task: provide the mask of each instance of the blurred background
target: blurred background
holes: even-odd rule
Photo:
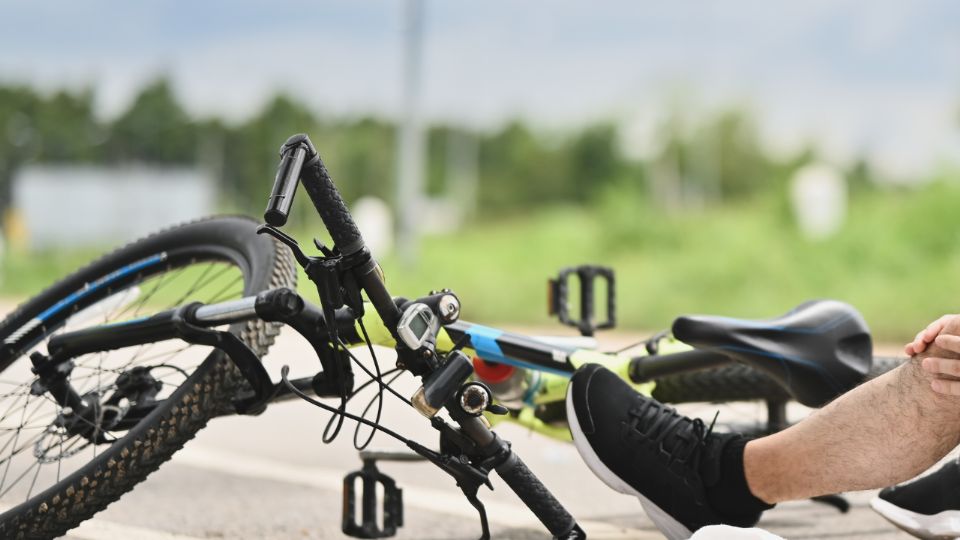
[[[0,273],[0,296],[22,300],[110,246],[168,224],[220,211],[260,215],[270,190],[280,145],[292,132],[309,132],[384,266],[392,292],[412,296],[445,286],[461,294],[467,318],[491,324],[546,324],[546,278],[563,266],[585,263],[607,264],[617,270],[621,328],[664,329],[679,313],[704,312],[749,317],[773,317],[810,298],[836,297],[858,306],[881,341],[907,338],[939,314],[960,310],[960,33],[955,32],[960,5],[950,2],[871,3],[814,1],[791,5],[753,2],[639,4],[634,2],[489,2],[466,4],[419,0],[352,3],[279,1],[0,3],[0,203],[4,244]],[[302,193],[289,227],[303,242],[324,229]]]

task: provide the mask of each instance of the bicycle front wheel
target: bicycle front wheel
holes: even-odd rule
[[[39,385],[28,357],[33,351],[44,351],[48,339],[57,333],[136,318],[195,301],[211,303],[249,296],[272,287],[294,287],[296,276],[289,250],[268,237],[256,235],[257,223],[245,217],[220,217],[185,224],[136,241],[86,266],[20,306],[0,323],[0,491],[0,505],[9,509],[0,516],[0,538],[49,538],[61,535],[110,504],[160,466],[215,415],[227,410],[241,380],[234,366],[218,351],[173,340],[75,357],[68,381],[87,403],[98,404],[93,413],[82,415],[60,405]],[[266,353],[280,327],[253,319],[229,328],[260,356]]]

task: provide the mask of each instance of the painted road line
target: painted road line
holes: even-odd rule
[[[337,492],[342,490],[344,471],[316,466],[294,465],[276,460],[194,445],[189,445],[173,456],[173,463],[234,476],[275,481],[312,487]],[[404,485],[404,506],[465,518],[478,519],[476,511],[463,497],[450,497],[451,492],[427,487]],[[484,501],[490,521],[506,527],[544,530],[542,526],[528,509],[520,505],[512,505],[494,501]],[[579,522],[592,538],[613,539],[659,539],[663,536],[655,532],[619,526],[604,522],[588,520]]]

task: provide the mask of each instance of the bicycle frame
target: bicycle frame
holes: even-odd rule
[[[648,395],[654,390],[656,377],[712,367],[731,360],[716,353],[696,350],[669,337],[660,338],[657,355],[606,353],[553,341],[549,342],[520,334],[464,321],[458,321],[440,329],[437,340],[437,351],[443,353],[453,350],[458,342],[465,341],[464,353],[489,361],[536,372],[535,382],[526,392],[523,408],[502,416],[484,413],[490,423],[511,422],[556,439],[569,440],[570,436],[564,423],[557,424],[543,421],[536,413],[536,407],[564,401],[568,378],[577,368],[587,363],[600,363],[631,383],[637,390]],[[99,326],[55,336],[49,344],[51,354],[64,360],[69,357],[171,339],[220,347],[236,363],[255,390],[260,389],[259,404],[253,400],[237,408],[239,414],[259,413],[269,403],[291,399],[296,396],[284,385],[270,381],[263,370],[251,365],[250,352],[241,350],[221,332],[216,340],[196,329],[209,329],[243,322],[255,318],[283,322],[301,333],[321,356],[321,348],[329,347],[324,330],[326,325],[319,307],[303,300],[298,294],[286,289],[273,289],[257,295],[218,304],[182,306],[150,317]],[[359,327],[362,323],[372,345],[388,348],[396,347],[396,340],[373,309],[368,309],[357,322],[345,313],[337,322],[345,342],[352,347],[366,345]],[[325,397],[338,397],[332,393],[316,393],[313,383],[314,376],[290,380],[299,390]],[[302,305],[296,313],[283,313],[280,304]]]

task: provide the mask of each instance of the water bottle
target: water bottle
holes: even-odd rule
[[[498,402],[505,407],[512,410],[520,410],[523,406],[527,391],[530,386],[528,379],[529,375],[528,371],[510,365],[485,361],[475,356],[473,360],[475,376],[489,386]]]

